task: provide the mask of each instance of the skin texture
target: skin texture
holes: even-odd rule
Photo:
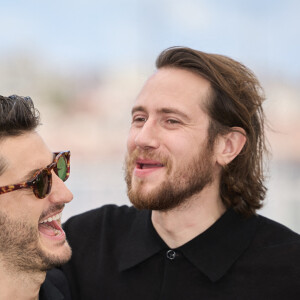
[[[68,190],[63,182],[52,171],[52,189],[50,194],[43,199],[36,198],[31,189],[23,189],[4,194],[0,196],[0,237],[1,241],[0,250],[0,299],[35,299],[38,295],[39,288],[45,277],[45,271],[52,266],[65,262],[70,258],[71,250],[65,238],[57,239],[52,239],[39,232],[39,222],[62,211],[64,204],[70,202],[73,197],[72,193]],[[6,166],[4,173],[0,177],[0,186],[19,183],[31,179],[34,171],[45,167],[53,161],[53,155],[39,135],[34,132],[29,132],[17,137],[6,138],[1,141],[0,156],[5,158]]]
[[[199,158],[201,152],[206,150],[207,131],[209,120],[205,113],[200,108],[199,98],[205,97],[209,89],[209,86],[206,81],[201,81],[202,85],[200,88],[195,84],[191,88],[186,86],[190,79],[194,79],[194,75],[184,71],[170,70],[160,70],[152,77],[148,81],[138,97],[133,109],[132,124],[128,140],[128,151],[129,155],[134,155],[136,150],[138,157],[146,156],[147,158],[152,155],[154,159],[162,157],[164,161],[169,162],[169,166],[163,167],[148,175],[147,178],[141,178],[135,175],[132,179],[132,188],[135,189],[139,187],[139,192],[145,195],[157,188],[168,178],[173,182],[177,176],[177,172],[180,171],[187,173],[186,166],[192,164],[194,160]],[[178,85],[177,83],[182,71],[184,75],[189,77],[186,83]],[[184,99],[191,99],[190,104]],[[185,181],[185,178],[181,176],[183,178],[177,180]]]
[[[209,119],[203,108],[210,91],[210,83],[205,79],[188,71],[174,68],[162,68],[157,71],[146,83],[138,96],[132,111],[132,123],[127,142],[127,172],[126,179],[128,186],[128,194],[134,205],[140,208],[152,209],[152,222],[158,233],[169,246],[173,248],[180,246],[208,228],[224,213],[225,209],[219,194],[219,185],[221,168],[237,156],[245,142],[245,137],[238,130],[217,138],[213,149],[207,146]],[[160,206],[156,202],[162,202],[165,196],[164,191],[167,185],[169,189],[185,191],[176,201],[176,205]],[[149,162],[153,165],[141,170],[140,162]],[[195,188],[195,179],[198,173],[198,189]]]

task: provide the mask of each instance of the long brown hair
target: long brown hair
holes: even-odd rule
[[[209,145],[213,146],[215,140],[218,135],[227,133],[233,130],[232,127],[240,127],[245,130],[247,139],[246,143],[240,154],[222,170],[220,186],[220,193],[222,200],[226,207],[232,207],[238,212],[246,216],[254,215],[257,209],[261,208],[267,189],[264,184],[264,166],[263,156],[267,151],[264,130],[264,122],[265,118],[262,106],[262,103],[265,99],[262,87],[253,72],[242,64],[228,57],[216,54],[210,54],[184,47],[173,47],[165,50],[160,54],[156,61],[156,68],[171,67],[188,70],[203,77],[209,81],[211,85],[211,92],[207,100],[205,109],[210,118],[210,124],[208,132],[209,140]]]

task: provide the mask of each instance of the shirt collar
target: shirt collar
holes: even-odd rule
[[[127,238],[124,241],[122,247],[123,250],[120,259],[119,267],[120,271],[130,268],[152,256],[161,250],[167,247],[163,240],[159,236],[152,225],[151,216],[151,211],[144,210],[142,211],[138,211],[135,218],[132,223],[132,225]]]
[[[239,257],[248,247],[254,236],[257,225],[257,217],[253,216],[246,219],[236,213],[233,209],[229,209],[208,229],[187,243],[177,249],[193,264],[212,281],[216,281],[222,277]],[[142,211],[137,213],[136,217],[133,222],[127,239],[124,240],[122,253],[119,266],[120,271],[130,268],[149,258],[160,251],[167,248],[167,246],[157,233],[152,224],[150,211]]]
[[[229,269],[234,263],[249,246],[254,236],[257,227],[258,219],[255,215],[246,219],[236,213],[233,209],[229,209],[209,228],[204,232],[186,244],[178,248],[188,260],[192,263],[212,281],[216,281],[226,274]]]
[[[55,285],[46,277],[46,279],[42,285],[41,286],[39,294],[39,300],[64,300],[65,298]]]

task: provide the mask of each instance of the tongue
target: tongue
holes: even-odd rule
[[[48,222],[40,224],[39,225],[39,231],[46,235],[50,236],[54,236],[56,235],[55,230],[58,230],[63,231],[57,222],[58,221],[51,221],[53,222]]]

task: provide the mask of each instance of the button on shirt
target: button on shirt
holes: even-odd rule
[[[280,224],[260,216],[254,216],[245,220],[231,208],[207,230],[184,245],[175,249],[170,249],[159,236],[152,225],[150,211],[138,211],[133,207],[109,205],[74,217],[67,221],[64,228],[73,251],[72,260],[63,267],[70,284],[73,299],[144,300],[163,300],[232,299],[300,299],[300,236]]]
[[[175,259],[176,255],[176,252],[173,250],[168,250],[166,253],[167,258],[169,258],[171,260]]]

